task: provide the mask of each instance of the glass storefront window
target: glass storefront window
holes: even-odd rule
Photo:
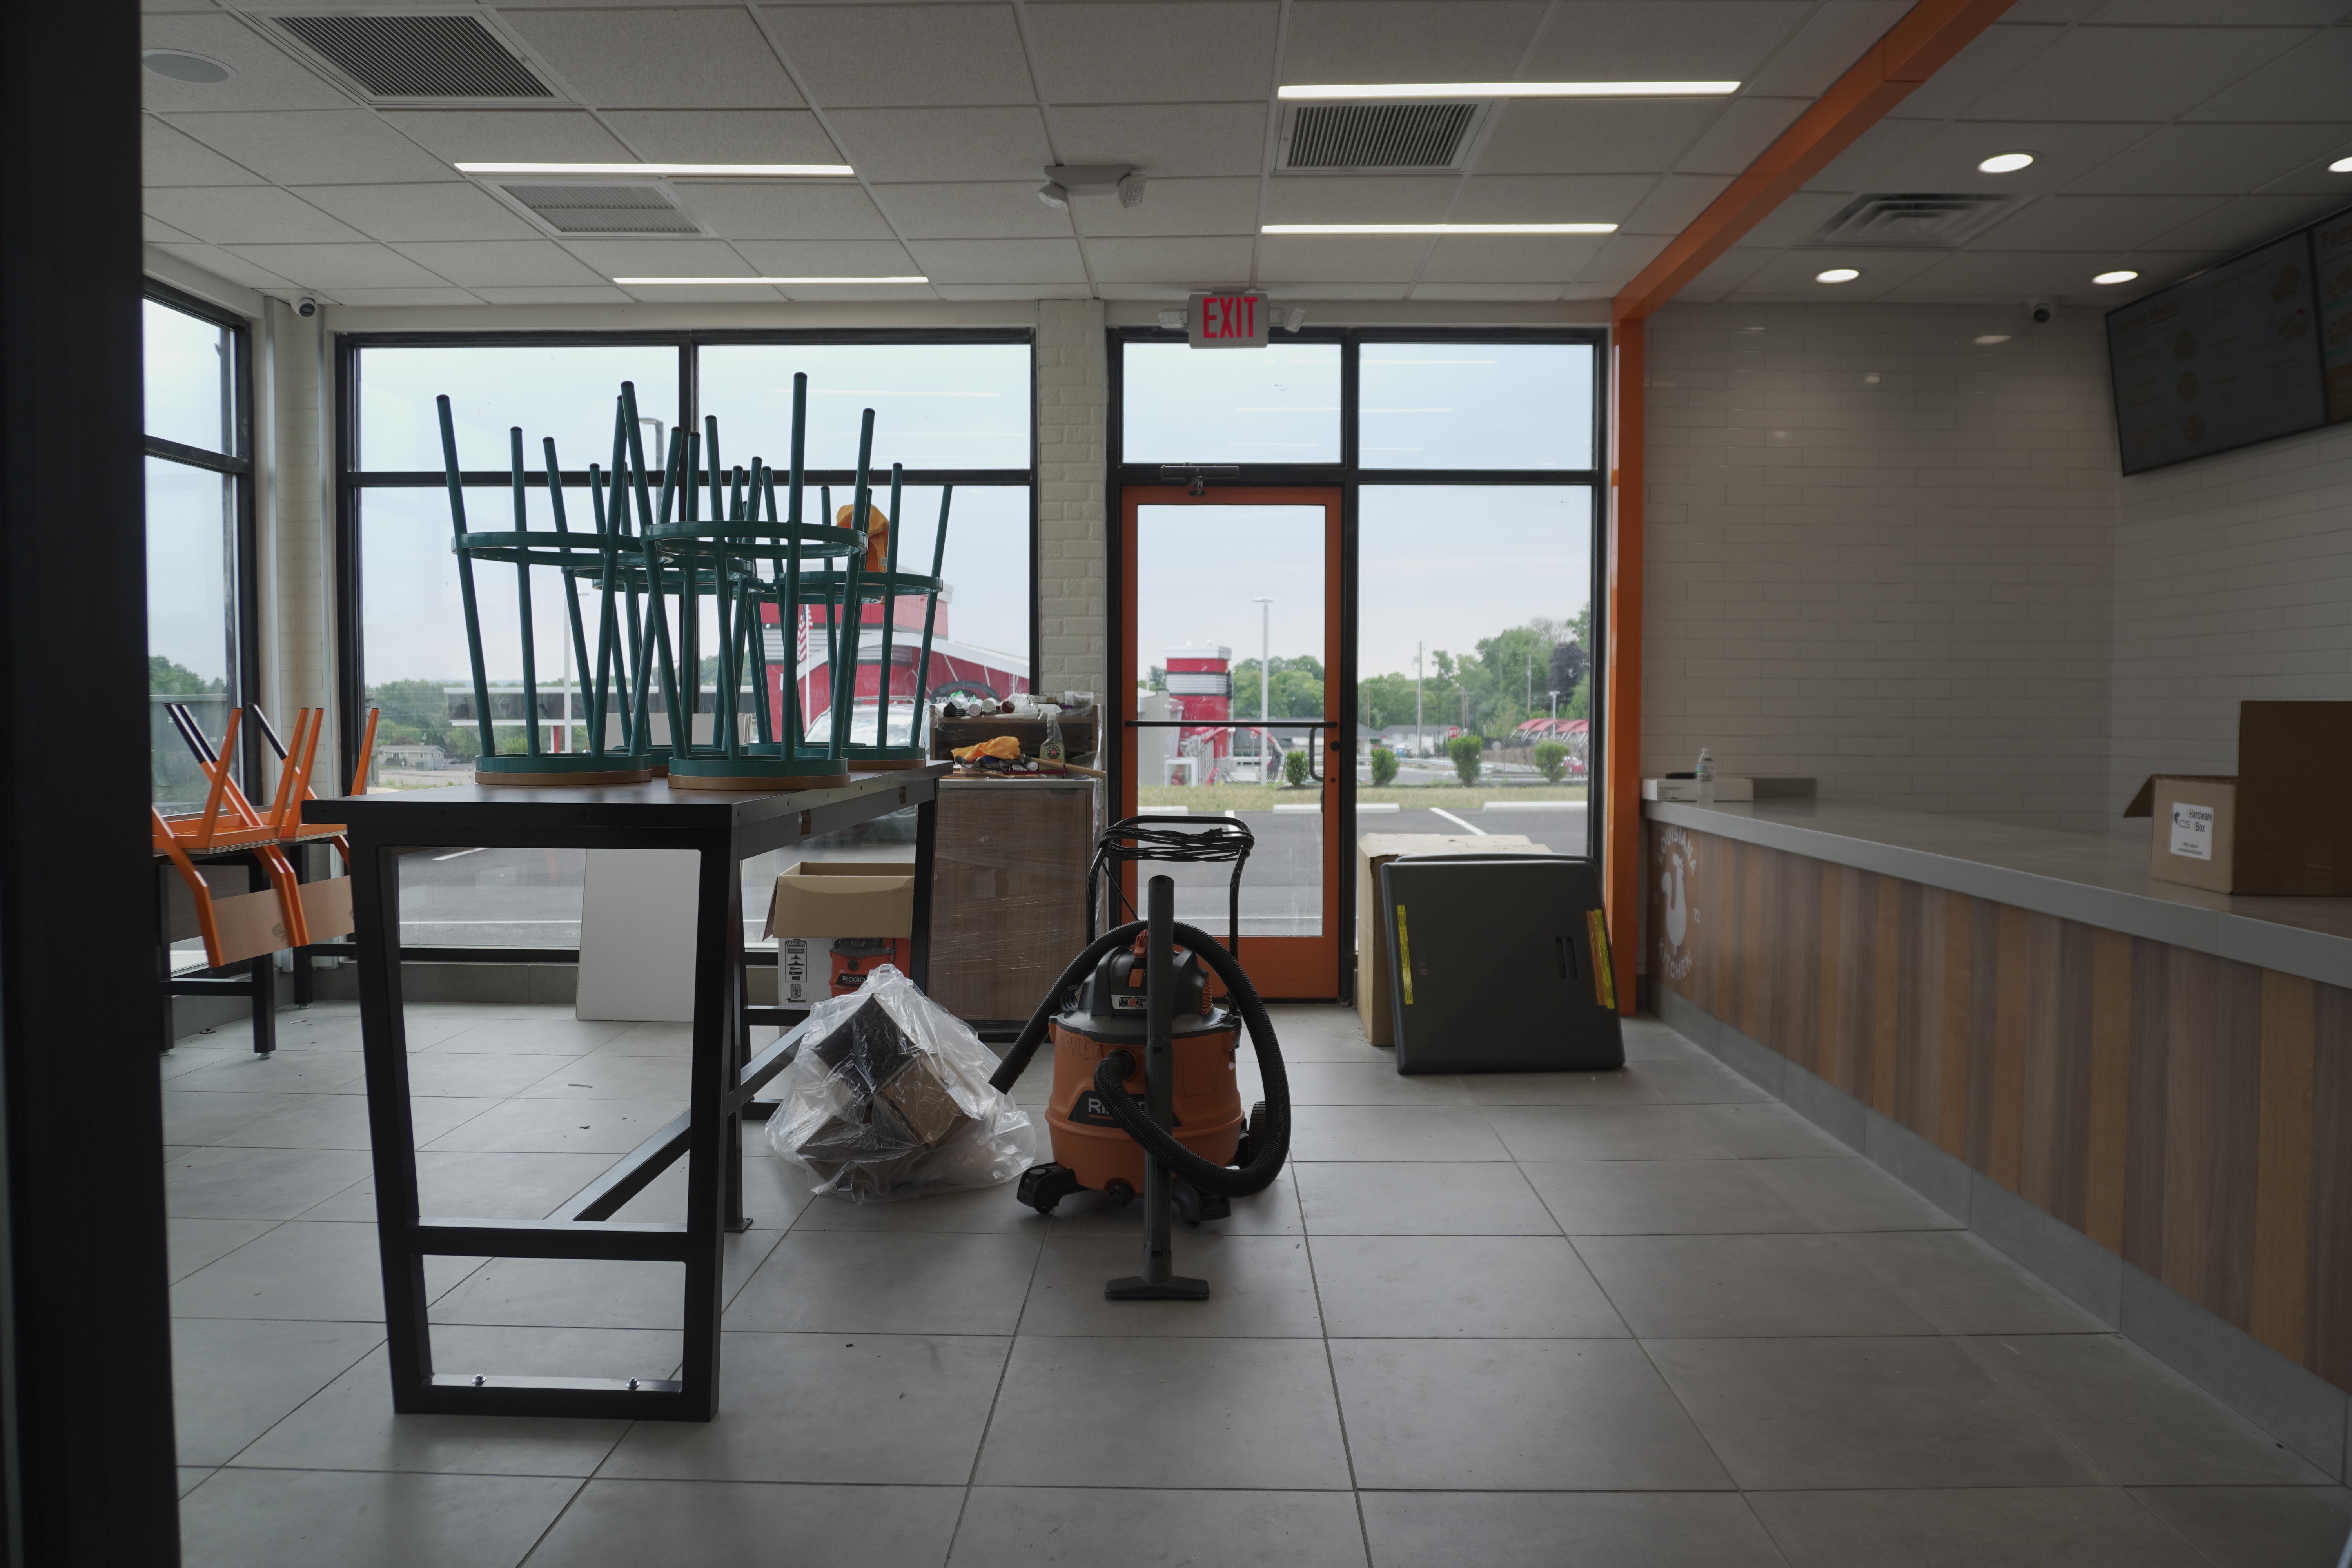
[[[1197,352],[1182,342],[1137,342],[1123,344],[1122,424],[1123,460],[1133,463],[1308,464],[1340,460],[1341,345],[1329,342],[1281,341],[1280,336],[1264,351]]]

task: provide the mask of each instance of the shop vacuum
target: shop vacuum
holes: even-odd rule
[[[1108,1282],[1104,1294],[1110,1300],[1205,1300],[1208,1282],[1173,1275],[1171,1210],[1192,1225],[1230,1215],[1230,1198],[1259,1193],[1272,1184],[1287,1156],[1291,1111],[1286,1079],[1275,1035],[1262,1004],[1234,956],[1198,929],[1174,921],[1172,879],[1155,875],[1148,883],[1146,920],[1120,925],[1090,943],[1060,975],[992,1078],[992,1086],[1009,1092],[1049,1033],[1055,1047],[1055,1078],[1046,1118],[1055,1158],[1023,1173],[1019,1199],[1049,1215],[1061,1199],[1081,1190],[1099,1191],[1124,1205],[1140,1193],[1146,1207],[1143,1272]],[[1266,1095],[1244,1121],[1234,1066],[1241,1026],[1247,1026]],[[1213,973],[1226,992],[1219,1000],[1208,983]]]

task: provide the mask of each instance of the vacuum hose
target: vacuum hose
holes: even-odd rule
[[[1124,1081],[1136,1068],[1134,1054],[1121,1049],[1106,1057],[1097,1069],[1094,1087],[1122,1128],[1152,1156],[1201,1190],[1230,1197],[1254,1194],[1269,1187],[1287,1157],[1291,1110],[1286,1078],[1271,1023],[1245,972],[1223,947],[1198,929],[1176,922],[1172,937],[1199,955],[1225,985],[1243,1016],[1259,1065],[1267,1109],[1265,1126],[1247,1163],[1236,1169],[1215,1165],[1189,1151],[1168,1131],[1151,1121],[1145,1107],[1124,1089]],[[1046,1034],[1048,1023],[1065,992],[1088,976],[1104,954],[1132,944],[1147,929],[1147,921],[1135,921],[1118,927],[1087,946],[1057,979],[991,1079],[992,1087],[1007,1092],[1025,1069]]]

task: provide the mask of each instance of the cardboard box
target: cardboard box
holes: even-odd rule
[[[884,961],[906,973],[911,956],[914,868],[907,862],[807,861],[791,865],[777,878],[762,935],[779,941],[777,1005],[806,1006],[836,994],[835,942],[838,939],[888,939],[887,952],[858,953],[844,992],[856,989],[865,973]]]
[[[1698,800],[1698,782],[1695,779],[1655,778],[1643,780],[1643,797],[1645,801],[1696,805]],[[1752,778],[1718,775],[1717,782],[1717,804],[1748,803],[1755,799],[1755,782]]]
[[[855,939],[860,949],[851,959],[836,951],[835,938],[816,936],[778,938],[777,1006],[805,1007],[832,996],[851,994],[862,986],[866,974],[881,963],[888,963],[903,973],[910,973],[911,938]],[[876,942],[883,944],[881,951],[872,951]]]
[[[2218,892],[2256,896],[2352,896],[2352,701],[2247,701],[2240,704],[2239,771],[2233,775],[2154,774],[2145,783],[2123,815],[2152,817],[2149,877]]]
[[[1357,861],[1357,948],[1356,1002],[1369,1043],[1377,1046],[1393,1046],[1390,973],[1391,937],[1381,910],[1379,868],[1401,856],[1460,853],[1506,853],[1549,854],[1554,851],[1523,836],[1369,834],[1360,837]]]

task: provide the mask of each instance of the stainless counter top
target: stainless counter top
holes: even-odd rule
[[[1647,803],[1649,819],[2009,904],[2339,985],[2352,985],[2352,899],[2237,897],[2152,879],[2147,875],[2147,847],[2145,840],[2016,826],[1966,817],[1825,799],[1789,799],[1714,806]]]

